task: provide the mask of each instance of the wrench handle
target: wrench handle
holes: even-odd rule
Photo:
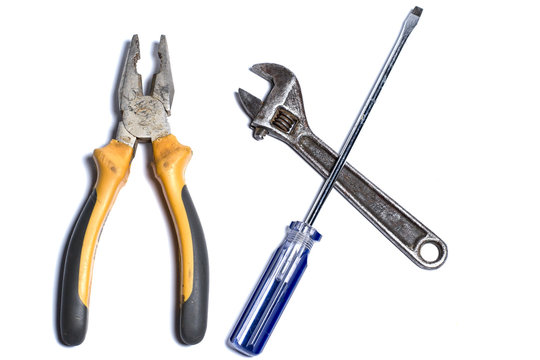
[[[447,246],[441,239],[404,209],[347,162],[339,175],[334,187],[343,196],[404,254],[420,268],[430,270],[439,268],[445,261],[447,257]],[[323,177],[327,177],[336,161],[338,156],[336,152],[311,132],[305,132],[298,140],[291,145],[294,150]],[[427,260],[422,257],[421,252],[422,247],[427,244],[432,244],[438,249],[438,256],[433,260]]]

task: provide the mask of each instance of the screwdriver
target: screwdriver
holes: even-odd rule
[[[289,226],[286,237],[274,253],[230,336],[229,343],[234,349],[248,356],[253,356],[261,353],[302,275],[307,265],[307,257],[314,243],[321,240],[321,234],[312,226],[330,192],[373,106],[386,81],[388,76],[408,37],[416,25],[422,12],[421,8],[415,7],[407,16],[402,26],[400,33],[377,78],[365,102],[350,131],[333,168],[320,189],[304,221],[293,221]]]

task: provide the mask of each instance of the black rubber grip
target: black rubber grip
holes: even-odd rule
[[[80,298],[78,290],[79,284],[79,268],[83,242],[90,218],[96,204],[97,194],[95,188],[88,199],[77,221],[67,246],[67,250],[65,254],[60,299],[60,337],[63,343],[69,346],[73,346],[81,344],[84,340],[86,335],[88,319],[88,309]]]
[[[185,206],[192,237],[194,266],[193,273],[193,289],[191,294],[188,299],[181,300],[179,312],[179,334],[180,340],[186,344],[192,345],[200,342],[203,338],[205,334],[207,325],[209,290],[209,273],[207,249],[204,235],[202,227],[188,190],[185,185],[182,190],[182,200]]]

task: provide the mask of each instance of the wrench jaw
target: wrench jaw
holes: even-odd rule
[[[272,63],[260,63],[252,66],[250,70],[264,79],[268,81],[273,83],[274,87],[282,89],[286,89],[296,78],[293,72],[281,65]]]
[[[261,108],[263,104],[262,100],[258,98],[250,93],[240,88],[239,87],[237,95],[240,102],[244,110],[251,120],[249,125],[253,132],[253,137],[257,140],[261,140],[268,134],[267,130],[261,127],[256,127],[252,125],[252,121],[257,115]]]
[[[300,136],[308,132],[311,133],[307,121],[304,108],[300,86],[296,78],[292,72],[286,68],[277,64],[264,63],[255,65],[250,69],[255,73],[273,84],[270,92],[263,101],[240,88],[238,94],[243,107],[252,120],[250,126],[253,130],[253,135],[256,140],[262,140],[267,134],[287,143],[296,142]]]

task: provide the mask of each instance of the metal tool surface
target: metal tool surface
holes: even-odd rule
[[[312,132],[306,118],[300,86],[296,77],[289,69],[277,64],[264,63],[254,65],[251,69],[254,73],[271,82],[273,86],[264,102],[241,88],[238,93],[240,101],[251,120],[250,124],[255,139],[260,140],[269,135],[287,144],[321,175],[327,178],[338,157],[336,152]],[[346,163],[339,175],[334,187],[387,238],[416,265],[424,269],[436,269],[443,265],[447,257],[447,246],[442,240],[395,201],[387,195],[351,165]],[[425,244],[433,244],[439,252],[434,259],[425,259],[420,251]]]

